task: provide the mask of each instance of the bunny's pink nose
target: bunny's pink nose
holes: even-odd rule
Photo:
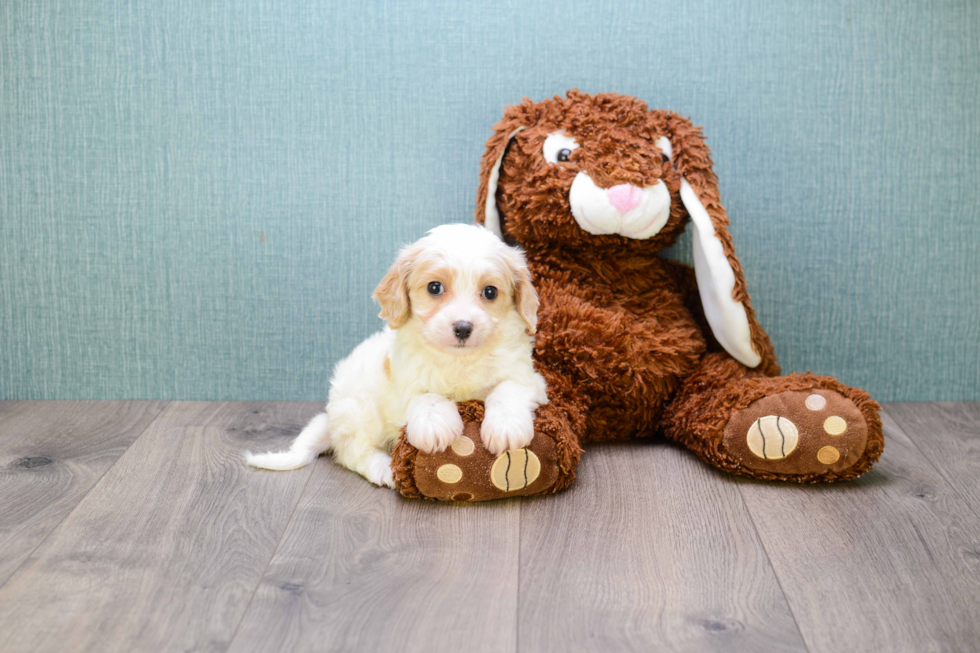
[[[641,189],[630,184],[621,184],[607,189],[607,196],[610,202],[620,215],[624,215],[638,205],[641,201],[643,196]]]

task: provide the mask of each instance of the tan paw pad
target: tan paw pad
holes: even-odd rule
[[[774,415],[768,415],[757,419],[749,428],[746,438],[749,449],[755,456],[768,460],[776,460],[787,457],[796,447],[799,439],[799,433],[795,424],[787,418]]]
[[[492,466],[490,476],[491,481],[495,487],[508,492],[525,488],[536,480],[540,474],[541,468],[540,460],[533,452],[527,449],[510,450],[499,456]]]
[[[472,454],[475,449],[475,445],[472,439],[465,436],[460,436],[450,445],[453,452],[460,456],[468,456]]]
[[[818,394],[815,393],[808,396],[805,401],[805,405],[809,410],[816,411],[822,410],[826,406],[827,402],[825,398]]]
[[[458,466],[451,464],[444,464],[438,468],[437,473],[438,480],[448,484],[454,484],[459,482],[463,476],[462,470]]]
[[[830,465],[837,462],[840,458],[840,454],[839,450],[832,446],[823,446],[817,453],[817,458],[819,462],[825,465]]]
[[[823,424],[823,428],[826,433],[833,436],[838,436],[844,433],[847,429],[847,424],[845,420],[838,416],[834,415],[826,419]]]

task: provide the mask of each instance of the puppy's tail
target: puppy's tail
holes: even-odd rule
[[[262,454],[254,454],[249,451],[245,452],[245,462],[249,465],[254,467],[272,470],[291,470],[300,468],[314,461],[320,454],[330,449],[331,445],[329,420],[327,414],[322,413],[314,417],[311,421],[294,440],[289,450],[278,452],[270,452]]]

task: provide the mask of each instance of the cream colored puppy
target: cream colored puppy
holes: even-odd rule
[[[373,294],[389,327],[367,339],[335,367],[326,412],[313,418],[294,441],[288,451],[255,455],[246,451],[246,462],[255,467],[280,470],[300,468],[331,449],[337,462],[379,485],[394,487],[390,453],[404,425],[409,443],[426,452],[443,451],[464,431],[455,401],[484,400],[486,411],[480,434],[485,445],[494,455],[529,445],[534,435],[533,420],[536,407],[547,402],[545,380],[532,367],[532,335],[536,327],[537,298],[522,252],[506,245],[489,230],[477,225],[452,224],[435,228],[417,242],[404,248]]]

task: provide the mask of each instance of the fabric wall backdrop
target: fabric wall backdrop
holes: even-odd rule
[[[613,0],[578,3],[496,0],[492,2],[260,0],[142,1],[4,0],[0,16],[0,398],[325,399],[331,366],[380,324],[370,294],[400,245],[441,223],[472,220],[479,157],[503,105],[579,87],[589,92],[614,91],[641,96],[654,107],[675,109],[705,126],[751,294],[786,368],[836,375],[884,400],[980,400],[980,6],[977,2],[793,1],[770,4],[698,0],[666,3]]]

